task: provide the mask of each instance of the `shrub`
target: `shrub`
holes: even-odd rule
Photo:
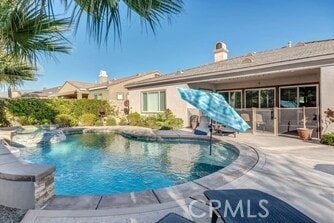
[[[55,117],[55,123],[59,125],[59,127],[69,127],[77,125],[77,120],[73,117],[69,115],[65,114],[60,114]]]
[[[30,98],[28,99],[14,99],[6,100],[5,105],[8,112],[15,117],[20,117],[21,123],[21,124],[28,125],[39,124],[43,124],[44,120],[50,120],[47,122],[53,122],[55,117],[57,113],[53,106],[51,106],[48,102],[48,100]]]
[[[127,119],[123,117],[123,118],[120,119],[119,124],[120,125],[127,125],[128,123],[127,124]]]
[[[141,126],[154,129],[159,129],[160,127],[157,122],[157,120],[156,116],[147,116],[146,118],[142,118],[142,121],[143,125]]]
[[[106,125],[109,126],[115,126],[116,124],[116,119],[113,117],[109,117],[106,122]]]
[[[128,119],[129,125],[135,126],[139,125],[141,121],[141,117],[139,113],[135,112],[134,113],[130,113],[128,116]]]
[[[90,113],[86,113],[82,115],[81,114],[80,120],[80,124],[84,126],[93,126],[97,120],[97,116],[94,114]]]
[[[156,121],[157,123],[160,127],[160,129],[165,130],[174,129],[178,129],[183,127],[183,120],[179,118],[178,118],[169,110],[167,110],[163,113],[158,113],[156,117],[157,121]]]
[[[95,126],[103,126],[103,122],[101,120],[97,120],[95,123]]]
[[[321,140],[320,142],[324,144],[334,146],[334,133],[328,133],[323,135],[322,134]]]

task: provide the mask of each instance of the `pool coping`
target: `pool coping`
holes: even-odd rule
[[[145,205],[160,204],[190,198],[195,200],[195,197],[203,195],[203,192],[209,189],[217,189],[239,178],[256,166],[259,160],[259,154],[255,149],[247,145],[230,141],[226,141],[213,137],[214,142],[218,142],[232,146],[239,154],[236,160],[226,167],[218,171],[198,179],[184,183],[164,188],[117,194],[105,195],[80,195],[74,196],[56,195],[47,203],[43,209],[50,210],[84,210],[105,209],[124,208],[137,207]],[[184,135],[175,131],[152,131],[151,129],[134,127],[129,128],[129,126],[123,127],[91,127],[69,128],[64,128],[63,131],[65,134],[90,133],[110,133],[114,132],[124,136],[142,140],[160,141],[161,140],[173,140],[177,139],[184,140],[207,141],[211,139],[207,136],[201,136],[189,134]]]

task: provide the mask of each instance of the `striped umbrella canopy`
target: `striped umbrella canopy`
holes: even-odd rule
[[[198,109],[204,114],[213,120],[223,124],[239,131],[243,132],[247,131],[250,127],[231,106],[227,102],[222,95],[215,93],[209,93],[199,90],[190,89],[178,88],[179,93],[182,99],[186,101]]]

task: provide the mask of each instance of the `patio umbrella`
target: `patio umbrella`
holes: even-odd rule
[[[239,115],[227,102],[222,95],[215,93],[210,93],[199,90],[190,89],[178,88],[179,93],[182,99],[186,101],[198,109],[204,114],[210,118],[212,125],[212,120],[216,121],[237,130],[241,132],[244,132],[251,127],[239,116]],[[210,130],[210,153],[211,155],[212,139],[212,130]]]

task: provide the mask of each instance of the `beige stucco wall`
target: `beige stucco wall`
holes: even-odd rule
[[[58,93],[60,94],[61,93],[73,91],[78,90],[80,89],[78,89],[69,83],[67,81],[61,88]]]
[[[108,100],[109,96],[109,93],[107,88],[103,88],[105,89],[90,90],[90,92],[88,98],[90,99],[94,99],[95,97],[95,95],[102,94],[102,99],[107,100]]]
[[[322,67],[321,69],[320,76],[320,112],[322,124],[322,133],[329,132],[334,132],[334,123],[330,124],[328,123],[326,126],[326,116],[324,112],[329,108],[333,110],[334,110],[334,96],[333,98],[334,92],[334,66],[330,66],[326,67]]]
[[[166,108],[170,109],[178,118],[182,118],[184,121],[185,126],[189,126],[189,118],[190,113],[195,113],[198,111],[197,110],[193,108],[193,107],[183,100],[181,99],[177,90],[177,87],[185,88],[189,88],[187,84],[174,84],[176,85],[163,86],[149,87],[138,89],[130,89],[129,92],[130,112],[137,112],[143,115],[147,114],[149,113],[143,113],[141,110],[142,92],[152,91],[163,90],[166,92]]]

